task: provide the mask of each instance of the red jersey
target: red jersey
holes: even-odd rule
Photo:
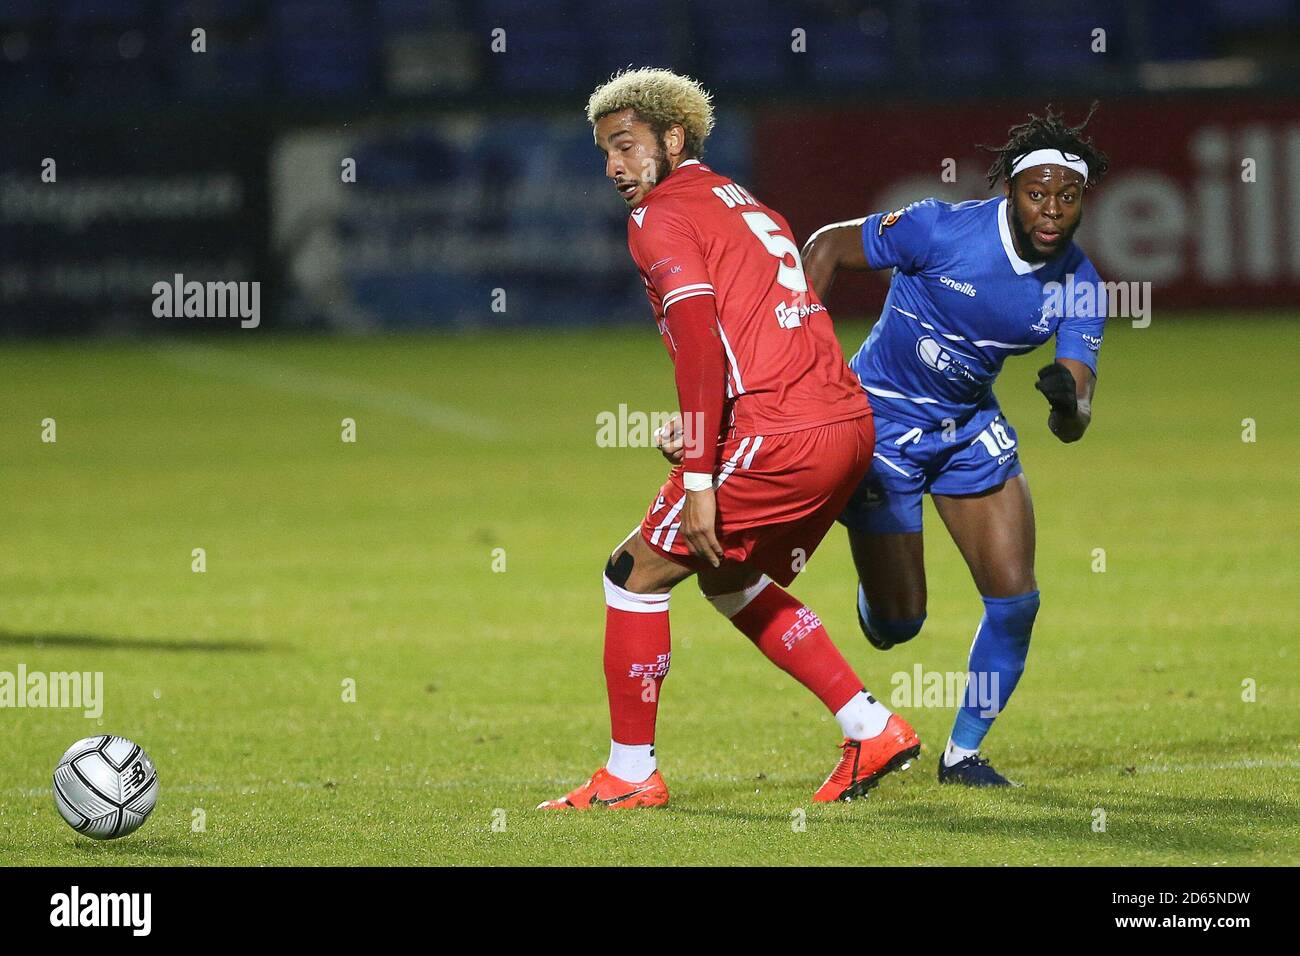
[[[871,414],[861,383],[845,363],[829,314],[805,278],[799,250],[787,221],[740,186],[695,160],[686,160],[653,189],[628,220],[629,249],[642,276],[668,351],[677,364],[677,349],[666,314],[674,304],[693,298],[713,297],[717,332],[725,358],[725,437],[784,434]]]

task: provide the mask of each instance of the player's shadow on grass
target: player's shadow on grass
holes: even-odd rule
[[[87,634],[41,633],[28,633],[24,634],[0,630],[0,647],[28,647],[122,649],[142,651],[191,652],[263,652],[274,648],[273,644],[236,640],[200,640],[141,638]]]
[[[1175,851],[1188,849],[1188,837],[1194,837],[1196,851],[1233,854],[1272,847],[1270,834],[1258,835],[1260,820],[1267,820],[1282,829],[1300,824],[1295,810],[1270,800],[1230,796],[1185,797],[1137,791],[1121,791],[1091,799],[1075,791],[1038,787],[1005,795],[1008,803],[1004,817],[993,802],[977,806],[948,805],[925,825],[934,833],[960,837],[997,835],[1007,838],[1026,838],[1100,848],[1108,843],[1134,849]],[[1093,804],[1107,811],[1107,828],[1096,833],[1091,828]],[[1203,822],[1207,817],[1215,821],[1213,829]],[[931,804],[930,812],[940,808]]]
[[[1257,833],[1260,821],[1267,821],[1279,830],[1300,826],[1300,813],[1279,801],[1221,795],[1190,797],[1125,790],[1090,799],[1081,793],[1042,786],[1013,791],[970,791],[950,788],[912,791],[907,802],[874,796],[851,806],[837,804],[815,810],[817,828],[843,828],[861,832],[875,826],[914,831],[929,837],[1026,839],[1098,850],[1164,852],[1189,851],[1189,836],[1197,853],[1234,855],[1273,848],[1273,835]],[[738,807],[692,806],[678,804],[665,811],[674,815],[786,826],[791,819],[789,811],[749,810]],[[1098,803],[1108,811],[1110,824],[1103,833],[1092,832],[1092,807]],[[1205,826],[1206,817],[1217,821],[1215,829]]]

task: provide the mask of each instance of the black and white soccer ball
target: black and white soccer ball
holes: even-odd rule
[[[154,765],[145,751],[131,740],[118,736],[102,735],[83,739],[72,745],[59,761],[53,776],[54,799],[59,812],[66,822],[81,834],[97,839],[113,839],[132,833],[142,825],[153,809],[158,795],[158,778]]]

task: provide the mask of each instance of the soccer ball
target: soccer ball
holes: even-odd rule
[[[81,834],[97,839],[113,839],[127,835],[139,828],[153,809],[158,795],[158,779],[154,765],[144,750],[130,740],[118,736],[102,735],[83,739],[73,744],[62,757],[53,773],[53,788],[56,807],[66,822]]]

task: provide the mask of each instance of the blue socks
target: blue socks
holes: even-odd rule
[[[1013,692],[1024,669],[1033,625],[1040,604],[1039,591],[1007,598],[983,597],[985,611],[970,651],[967,690],[957,714],[951,737],[952,743],[965,750],[978,751],[982,741]]]

